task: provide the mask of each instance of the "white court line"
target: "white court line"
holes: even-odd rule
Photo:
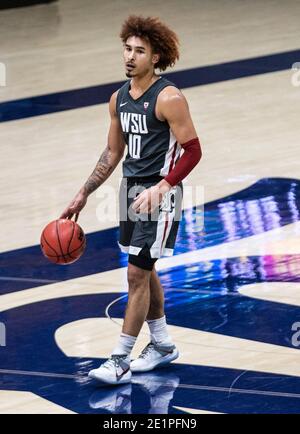
[[[57,378],[72,379],[77,379],[83,377],[83,376],[65,374],[53,373],[44,372],[30,371],[14,370],[10,370],[0,369],[0,374],[22,375],[34,376],[47,377]]]
[[[121,326],[118,322],[113,319],[112,318],[109,314],[109,310],[112,305],[116,303],[120,300],[127,297],[127,292],[126,294],[114,300],[108,305],[107,306],[105,310],[105,316],[114,323],[118,325],[119,326]]]
[[[2,276],[1,275],[0,280],[9,281],[31,282],[42,283],[54,283],[65,282],[63,281],[56,280],[42,279],[22,278],[18,278],[7,276]]]
[[[293,398],[300,399],[300,394],[287,393],[279,392],[275,392],[259,390],[243,389],[235,389],[219,387],[214,387],[197,385],[181,384],[177,388],[194,389],[203,390],[208,391],[238,393],[243,394],[250,394],[257,395],[270,396],[288,398]]]
[[[261,390],[243,389],[235,389],[219,387],[204,386],[200,385],[186,384],[178,384],[177,388],[191,389],[195,389],[199,390],[232,393],[248,394],[279,397],[300,399],[300,394],[287,393],[279,392],[274,392]],[[80,376],[64,374],[52,373],[48,373],[32,371],[6,370],[0,369],[0,374],[23,375],[33,376],[48,377],[57,378],[72,379],[85,378],[85,375]],[[162,383],[154,380],[151,382],[154,383],[160,384]],[[131,383],[135,384],[134,379]]]

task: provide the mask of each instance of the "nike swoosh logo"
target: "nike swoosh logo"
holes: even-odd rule
[[[124,375],[128,372],[130,368],[129,368],[125,370],[119,375],[120,374],[116,373],[116,378],[118,382],[123,376]]]
[[[169,354],[172,354],[174,351],[174,349],[166,350],[168,349],[157,349],[159,348],[155,349],[163,356],[165,356]]]
[[[121,103],[120,106],[121,107],[127,104],[129,102],[124,102],[126,103]]]

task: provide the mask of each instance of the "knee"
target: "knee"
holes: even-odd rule
[[[130,291],[134,291],[139,289],[139,288],[143,289],[147,285],[147,281],[149,281],[149,276],[150,272],[137,267],[131,264],[128,264],[128,270],[127,277],[129,289]]]

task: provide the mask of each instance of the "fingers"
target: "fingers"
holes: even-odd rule
[[[144,209],[147,208],[148,210],[148,203],[149,201],[148,192],[149,191],[145,190],[139,194],[134,199],[133,204],[132,202],[132,207],[135,212],[148,212]]]
[[[81,210],[81,206],[80,208],[78,204],[72,204],[63,212],[59,218],[63,219],[66,218],[72,218],[74,214],[78,214]]]
[[[59,218],[64,219],[66,218],[71,219],[75,213],[75,221],[77,221],[79,212],[83,209],[87,201],[87,196],[81,193],[80,193],[76,195],[76,196],[71,202],[69,205],[60,216]]]
[[[136,198],[132,204],[132,207],[134,211],[137,211],[138,207],[139,209],[141,205],[143,202],[143,198],[141,197],[137,197],[139,198]]]
[[[72,218],[72,217],[74,213],[73,213],[68,210],[65,211],[61,214],[59,218],[61,219],[65,219]]]
[[[141,198],[139,201],[132,204],[133,211],[137,213],[148,213],[149,211],[149,207],[151,210],[151,203],[148,202],[148,198]]]
[[[62,219],[66,218],[70,215],[70,211],[69,207],[67,208],[66,208],[60,216],[59,218]]]
[[[75,216],[74,221],[77,222],[79,216],[79,212],[77,213],[75,213]],[[72,214],[68,217],[68,219],[72,219],[72,218],[74,214]]]
[[[154,210],[159,204],[159,195],[157,195],[155,191],[150,190],[145,190],[145,191],[139,194],[134,200],[132,204],[132,208],[134,212],[139,213],[148,213],[154,211]]]

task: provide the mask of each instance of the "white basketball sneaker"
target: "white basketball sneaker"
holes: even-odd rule
[[[106,383],[115,385],[127,383],[131,381],[132,374],[130,368],[130,359],[128,355],[113,355],[98,368],[90,371],[88,375],[89,377]]]
[[[130,368],[132,372],[145,372],[150,371],[157,367],[163,366],[169,363],[178,358],[179,354],[178,350],[174,345],[164,346],[156,344],[150,342],[143,350],[139,357],[130,363]]]

